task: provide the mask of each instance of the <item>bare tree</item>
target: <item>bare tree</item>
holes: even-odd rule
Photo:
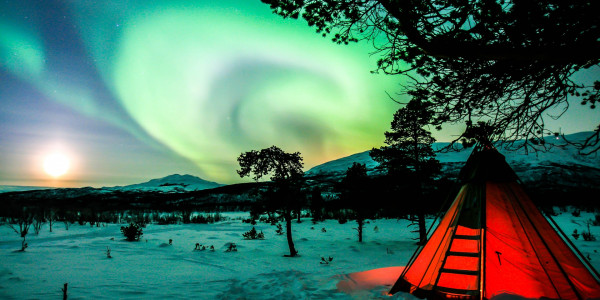
[[[33,215],[24,208],[18,216],[12,217],[9,220],[7,225],[17,233],[23,239],[22,246],[20,251],[24,251],[28,246],[26,242],[26,236],[28,233],[31,225],[33,221]]]

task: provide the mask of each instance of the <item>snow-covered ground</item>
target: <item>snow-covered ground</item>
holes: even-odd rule
[[[288,251],[285,235],[276,235],[276,226],[260,223],[254,226],[265,233],[265,240],[244,240],[241,235],[253,227],[240,220],[247,217],[247,213],[226,214],[233,219],[213,224],[148,225],[140,242],[126,242],[120,232],[120,224],[109,224],[104,227],[71,225],[68,232],[62,223],[56,223],[51,234],[46,224],[37,237],[32,231],[27,237],[29,246],[26,252],[17,252],[21,245],[19,236],[6,225],[0,226],[0,299],[61,299],[63,283],[68,283],[68,299],[358,299],[389,298],[383,294],[390,288],[382,286],[349,294],[337,291],[336,284],[349,273],[384,267],[404,265],[415,248],[413,229],[406,220],[371,220],[365,230],[365,243],[356,242],[355,222],[340,224],[333,219],[313,225],[309,218],[293,225],[294,241],[301,256],[294,258],[283,257]],[[580,233],[587,230],[585,222],[595,216],[591,213],[582,212],[580,217],[573,217],[571,213],[564,213],[554,218],[568,234],[577,228]],[[589,255],[596,268],[600,268],[600,241],[586,242],[580,237],[575,243],[585,255]],[[215,251],[193,251],[196,243],[216,247]],[[225,252],[227,242],[237,244],[238,252]],[[329,265],[320,264],[321,256],[334,258]],[[399,293],[391,299],[413,299],[410,295]],[[592,233],[600,240],[600,227],[591,226]],[[106,256],[107,246],[111,249],[112,259]],[[169,238],[173,240],[172,245],[168,245]]]

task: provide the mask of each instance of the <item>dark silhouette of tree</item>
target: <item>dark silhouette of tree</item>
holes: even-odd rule
[[[309,206],[313,220],[313,222],[322,221],[324,220],[324,210],[325,202],[323,198],[321,189],[317,187],[315,187],[310,191]]]
[[[34,221],[34,216],[28,207],[23,207],[15,213],[14,213],[12,217],[8,219],[7,225],[16,233],[23,239],[20,251],[24,252],[28,246],[26,241],[26,237],[29,232],[29,230]]]
[[[387,171],[387,175],[396,178],[396,182],[405,186],[409,191],[409,195],[413,194],[415,199],[411,199],[404,205],[413,206],[416,210],[419,227],[419,237],[420,243],[425,243],[427,239],[426,232],[423,195],[423,186],[432,181],[434,177],[441,172],[441,164],[436,160],[432,145],[435,141],[430,132],[423,128],[430,123],[433,113],[430,109],[430,103],[412,99],[405,107],[400,109],[395,113],[391,126],[391,131],[385,132],[385,146],[378,149],[373,148],[369,155],[376,161],[380,163],[380,167]]]
[[[346,174],[340,183],[341,199],[344,203],[344,206],[349,207],[353,212],[353,217],[357,223],[358,242],[363,242],[363,230],[365,218],[366,219],[374,216],[378,208],[371,197],[369,197],[369,186],[370,180],[367,174],[367,170],[366,165],[354,162],[352,166],[347,169]]]
[[[540,149],[542,136],[551,132],[545,126],[544,119],[548,117],[558,118],[573,103],[572,99],[593,109],[600,99],[600,81],[595,78],[578,79],[574,74],[582,70],[597,70],[600,60],[600,1],[572,1],[550,0],[545,1],[507,0],[488,1],[484,0],[382,0],[366,1],[344,0],[262,0],[277,14],[286,18],[303,18],[323,36],[331,36],[334,43],[343,44],[363,40],[371,41],[380,56],[376,69],[387,74],[404,74],[409,82],[402,91],[421,100],[430,100],[435,114],[431,121],[439,127],[445,124],[465,121],[467,129],[480,121],[489,122],[494,129],[491,139],[507,141],[525,139],[525,144],[508,143],[507,147],[524,147],[528,149]],[[578,144],[587,154],[600,150],[600,127],[586,141]]]
[[[254,150],[243,153],[237,158],[241,169],[236,171],[242,177],[251,176],[256,182],[264,176],[271,174],[271,182],[263,196],[268,203],[268,209],[277,210],[284,218],[286,222],[286,234],[291,257],[295,257],[298,253],[294,246],[291,227],[292,215],[292,210],[297,209],[296,203],[302,199],[301,188],[303,181],[303,160],[299,152],[291,153],[287,153],[275,146],[270,147],[259,151]]]

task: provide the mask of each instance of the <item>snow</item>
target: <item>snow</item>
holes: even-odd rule
[[[333,299],[391,299],[383,295],[390,287],[377,286],[347,294],[338,290],[336,286],[340,280],[347,279],[346,274],[379,268],[405,265],[415,248],[412,230],[407,220],[384,219],[370,220],[365,229],[365,242],[357,243],[355,222],[340,224],[333,219],[314,224],[308,219],[293,224],[294,241],[301,256],[293,258],[283,257],[288,251],[285,235],[275,235],[276,227],[261,222],[254,226],[265,233],[265,240],[244,240],[241,235],[253,226],[242,221],[249,213],[224,213],[230,219],[213,224],[148,225],[140,242],[126,242],[120,232],[120,224],[111,224],[101,227],[71,225],[67,231],[62,223],[55,223],[51,234],[46,223],[37,237],[32,231],[27,237],[29,248],[24,252],[20,252],[21,238],[7,226],[0,226],[0,299],[58,299],[62,295],[61,288],[67,282],[69,299]],[[595,218],[593,213],[583,212],[577,218],[567,211],[554,218],[568,235],[576,228],[580,232],[587,231],[586,220]],[[575,243],[585,255],[589,255],[596,268],[600,268],[600,241],[586,242],[580,237]],[[193,251],[196,243],[215,247],[216,251]],[[237,243],[238,252],[225,252],[227,243]],[[591,226],[592,233],[600,240],[600,226]],[[320,264],[321,257],[334,257],[330,265]],[[392,299],[413,299],[411,295],[398,293]],[[106,256],[106,247],[111,249],[112,259]],[[173,240],[172,246],[167,243],[169,239]]]
[[[29,191],[38,190],[53,189],[50,187],[28,186],[9,185],[0,185],[0,193],[10,192]]]
[[[497,148],[505,157],[510,166],[521,165],[535,166],[556,163],[563,165],[571,165],[575,164],[600,169],[600,155],[594,154],[585,156],[580,154],[578,150],[572,145],[567,145],[565,141],[562,137],[557,138],[553,136],[547,136],[545,141],[548,146],[546,151],[531,151],[527,152],[523,149],[515,150],[508,150],[500,146]],[[379,165],[370,156],[368,150],[335,160],[327,162],[309,169],[306,173],[308,176],[312,176],[328,174],[343,174],[355,162],[365,164],[370,171]],[[438,152],[435,157],[443,164],[448,164],[459,163],[462,168],[474,148],[466,148],[459,151]],[[592,133],[589,132],[582,132],[565,136],[566,139],[572,142],[581,142]],[[438,150],[448,145],[448,143],[434,143],[432,146],[434,150]]]
[[[105,188],[104,189],[112,190],[131,191],[147,191],[170,192],[183,192],[192,191],[215,188],[224,185],[215,182],[207,181],[196,176],[186,174],[186,175],[174,174],[161,178],[153,179],[143,183]]]

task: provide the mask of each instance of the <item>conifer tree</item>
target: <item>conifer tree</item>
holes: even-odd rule
[[[369,178],[367,174],[367,170],[366,165],[354,162],[352,166],[347,169],[346,174],[341,183],[341,196],[346,205],[353,210],[353,217],[357,223],[358,241],[363,242],[363,234],[364,220],[375,215],[376,208],[373,202],[369,198],[368,194]]]
[[[435,155],[432,145],[435,141],[426,127],[430,123],[433,113],[429,108],[430,103],[413,99],[404,107],[399,109],[394,115],[390,131],[385,132],[385,146],[378,149],[372,149],[370,154],[373,159],[380,163],[380,167],[386,170],[388,175],[397,179],[398,184],[406,183],[405,187],[410,190],[415,199],[406,202],[406,205],[413,205],[417,216],[419,228],[419,241],[423,244],[427,241],[424,209],[423,188],[425,184],[433,179],[441,170],[441,166]]]
[[[258,151],[254,150],[243,153],[237,158],[241,168],[237,172],[242,178],[253,174],[253,179],[257,181],[263,177],[270,174],[271,182],[267,185],[268,189],[263,195],[264,200],[269,203],[265,207],[268,209],[274,210],[283,215],[286,222],[286,234],[291,257],[295,257],[298,253],[293,243],[291,225],[292,217],[292,210],[297,209],[297,202],[302,201],[301,188],[303,180],[303,160],[299,152],[291,153],[287,153],[275,146],[272,146]]]

